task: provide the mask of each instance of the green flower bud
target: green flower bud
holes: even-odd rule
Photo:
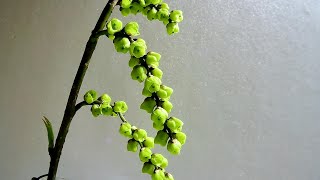
[[[161,107],[167,111],[169,113],[170,113],[173,107],[172,103],[169,101],[166,101],[162,102],[162,103]]]
[[[158,77],[159,79],[163,79],[162,78],[163,73],[162,70],[156,67],[152,69],[151,72],[152,75]]]
[[[140,109],[146,110],[148,113],[152,113],[154,109],[155,105],[156,107],[156,102],[153,98],[149,97],[148,96],[140,106]]]
[[[162,164],[159,166],[164,169],[168,166],[168,162],[167,158],[164,158]]]
[[[169,173],[165,173],[165,177],[166,179],[164,180],[174,180],[174,177]]]
[[[141,129],[138,129],[134,131],[133,134],[133,138],[137,141],[142,142],[146,139],[147,135],[147,132],[145,130]]]
[[[132,1],[133,0],[121,0],[120,6],[123,8],[130,8]]]
[[[157,7],[160,7],[160,9],[165,9],[169,10],[169,5],[166,3],[162,3]]]
[[[131,138],[128,142],[127,146],[127,150],[132,152],[136,152],[138,149],[139,143],[136,141],[132,139]]]
[[[122,8],[121,6],[120,10],[121,14],[125,17],[129,15],[131,12],[130,8]]]
[[[161,55],[160,54],[156,52],[151,51],[147,53],[149,54],[147,55],[151,55],[156,57],[157,61],[160,61],[161,57]]]
[[[118,101],[116,102],[115,103],[115,104],[113,108],[114,111],[118,113],[124,113],[128,110],[128,106],[127,105],[124,101]]]
[[[150,97],[152,96],[152,93],[148,90],[145,88],[143,88],[142,93],[143,96]]]
[[[131,73],[131,78],[134,80],[136,80],[141,83],[142,82],[147,78],[147,70],[144,66],[138,65],[134,67]]]
[[[151,92],[151,93],[156,92],[159,90],[160,90],[160,86],[162,82],[161,81],[158,77],[155,76],[152,76],[148,77],[145,81],[144,88]]]
[[[101,108],[101,113],[106,116],[111,116],[113,113],[113,109],[110,105],[109,103],[103,103],[102,105],[101,103],[100,110]]]
[[[172,139],[174,140],[171,140],[168,142],[167,149],[170,153],[174,155],[178,155],[180,154],[181,146],[182,146],[180,142],[176,139]]]
[[[151,21],[155,19],[157,14],[157,9],[154,7],[152,7],[147,13],[147,19]]]
[[[157,96],[162,99],[164,99],[168,97],[167,93],[163,88],[162,90],[160,86],[160,90],[156,92]]]
[[[151,163],[156,166],[160,167],[160,166],[163,162],[164,159],[163,155],[156,153],[155,153],[151,155]]]
[[[174,138],[178,140],[181,144],[181,145],[185,144],[186,138],[186,134],[182,132],[176,132],[178,133],[174,134]]]
[[[111,19],[107,25],[107,30],[109,34],[113,34],[122,30],[122,22],[118,19],[114,18],[112,19]]]
[[[147,53],[146,60],[147,65],[152,66],[150,67],[154,67],[154,68],[159,66],[159,61],[156,56],[148,54]]]
[[[154,140],[154,143],[157,144],[161,145],[162,146],[166,146],[169,138],[169,136],[166,131],[161,130],[163,131],[158,131],[156,136]]]
[[[139,31],[139,26],[137,22],[128,22],[130,23],[126,24],[125,29],[125,33],[130,36],[136,36],[140,34]]]
[[[171,95],[172,95],[173,91],[173,89],[167,86],[163,85],[162,84],[160,88],[166,91],[167,93],[167,97],[165,98],[161,98],[164,100],[169,100]]]
[[[101,116],[101,112],[100,105],[96,104],[93,104],[91,108],[92,115],[95,117],[99,116],[100,114]]]
[[[156,14],[158,20],[163,21],[161,22],[165,21],[168,21],[170,13],[169,12],[167,9],[161,9],[157,12],[157,16]]]
[[[182,127],[184,123],[179,119],[174,117],[170,117],[166,122],[167,127],[173,132],[176,133],[181,131],[182,129]]]
[[[170,15],[170,19],[175,22],[177,22],[177,23],[182,21],[183,19],[183,12],[180,10],[174,10],[172,11],[171,11]]]
[[[179,32],[179,27],[177,23],[173,22],[169,23],[166,25],[167,33],[170,35],[174,34]]]
[[[98,96],[96,91],[94,90],[90,90],[86,92],[84,96],[84,101],[89,104],[91,104],[95,101],[97,100]]]
[[[116,38],[114,41],[114,45],[117,52],[126,53],[129,51],[130,45],[130,40],[127,38]]]
[[[131,57],[129,61],[129,67],[133,67],[132,68],[135,66],[140,64],[140,59],[136,58],[132,56]]]
[[[163,171],[161,170],[157,170],[152,174],[151,178],[152,176],[152,180],[164,180],[164,178],[165,176]]]
[[[132,132],[131,125],[129,123],[125,122],[126,123],[122,123],[120,126],[119,133],[124,136],[130,138],[132,137]]]
[[[146,173],[152,175],[154,173],[155,167],[154,165],[148,162],[144,163],[144,164],[142,168],[142,173]]]
[[[143,162],[148,162],[149,160],[150,159],[151,159],[152,152],[151,149],[144,147],[142,148],[141,149],[139,155],[140,160]]]
[[[101,103],[110,104],[111,100],[111,97],[107,94],[102,94],[99,98],[100,102],[101,101],[103,102]]]
[[[144,42],[143,40],[137,41],[139,40],[136,41],[132,43],[131,42],[130,51],[131,56],[133,56],[137,58],[139,58],[145,55],[146,54],[146,50],[147,48],[145,43],[142,42]]]
[[[131,12],[132,13],[136,15],[137,13],[142,11],[143,9],[143,8],[139,3],[135,2],[132,3],[130,8]]]
[[[152,137],[146,137],[144,141],[142,142],[144,147],[150,148],[154,148],[154,138]]]
[[[158,123],[153,122],[153,128],[159,131],[159,130],[163,130],[164,128],[164,124]]]
[[[167,118],[168,118],[168,114],[167,111],[160,107],[159,107],[155,109],[151,115],[151,118],[155,123],[160,124],[164,124]]]
[[[152,8],[149,6],[147,6],[143,8],[142,13],[143,15],[147,16],[148,11]]]

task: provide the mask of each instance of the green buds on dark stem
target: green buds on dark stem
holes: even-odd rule
[[[98,96],[96,91],[94,90],[90,90],[86,92],[84,96],[84,101],[89,104],[91,104],[98,99]]]

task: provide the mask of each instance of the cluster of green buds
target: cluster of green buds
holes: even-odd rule
[[[94,90],[90,90],[86,92],[84,96],[84,101],[89,105],[91,105],[91,112],[94,117],[98,117],[100,115],[108,116],[112,116],[116,117],[117,115],[117,113],[125,113],[128,109],[128,108],[127,104],[123,101],[115,101],[113,105],[109,104],[111,103],[111,97],[107,94],[103,94],[99,97],[98,98],[98,93]]]
[[[168,160],[162,155],[158,153],[153,153],[151,149],[154,148],[154,138],[150,137],[147,136],[147,132],[143,129],[140,129],[134,126],[133,126],[129,123],[122,117],[123,121],[123,122],[120,126],[119,131],[122,136],[129,138],[127,145],[127,150],[133,152],[137,152],[140,146],[139,154],[140,162],[144,163],[142,169],[142,173],[150,174],[152,178],[152,180],[174,180],[173,176],[169,173],[165,171],[165,169],[168,165]],[[123,116],[120,113],[119,116]]]
[[[151,20],[156,20],[156,19],[162,22],[166,26],[167,32],[170,35],[179,32],[179,28],[178,23],[182,21],[183,19],[183,14],[181,10],[174,10],[170,11],[169,5],[161,0],[121,0],[120,5],[120,10],[123,16],[129,16],[127,15],[132,14],[136,15],[138,13],[142,13],[142,15],[146,16],[148,20],[153,21]]]

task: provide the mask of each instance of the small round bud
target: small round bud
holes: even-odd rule
[[[91,108],[92,115],[95,117],[97,117],[102,114],[101,113],[100,105],[96,104],[93,104]]]
[[[141,13],[146,16],[147,16],[148,11],[152,8],[149,6],[147,6],[143,8]]]
[[[127,150],[132,152],[136,152],[138,149],[139,143],[136,141],[132,139],[131,138],[128,142],[127,146]]]
[[[156,5],[162,2],[162,0],[151,0],[151,4]]]
[[[169,5],[166,3],[162,3],[157,7],[160,7],[160,9],[165,9],[169,10]]]
[[[152,121],[158,124],[164,124],[167,118],[168,118],[168,114],[167,111],[160,107],[159,107],[155,109],[151,115],[151,117]]]
[[[131,6],[132,0],[121,0],[120,6],[123,8],[129,8]]]
[[[162,103],[161,107],[167,111],[169,113],[170,113],[173,107],[172,103],[169,101],[166,101],[162,102]]]
[[[151,72],[152,75],[158,77],[160,79],[161,79],[163,74],[162,70],[156,67],[152,69]]]
[[[107,94],[102,94],[99,98],[100,102],[101,100],[103,104],[110,104],[111,101],[111,97]]]
[[[126,123],[122,123],[120,126],[119,133],[124,136],[130,138],[132,137],[132,132],[131,125],[129,123],[125,122]]]
[[[158,123],[153,122],[153,128],[159,131],[159,130],[163,130],[164,128],[164,124]]]
[[[131,57],[128,64],[130,65],[128,66],[133,68],[135,66],[140,64],[140,59],[136,58],[132,56]]]
[[[139,3],[135,2],[134,1],[131,5],[130,9],[132,14],[136,15],[137,13],[142,11],[143,9],[143,8]]]
[[[168,21],[170,13],[169,12],[167,9],[161,9],[157,12],[157,16],[156,14],[158,20],[163,21],[161,22],[165,21]]]
[[[118,19],[114,18],[112,19],[111,19],[107,25],[107,30],[109,34],[113,34],[122,30],[122,22]]]
[[[171,95],[172,95],[173,91],[173,89],[167,86],[163,85],[162,85],[159,87],[167,92],[167,97],[165,98],[161,98],[164,100],[169,100]]]
[[[181,145],[185,144],[186,138],[186,134],[182,132],[176,132],[178,133],[174,134],[174,138],[178,140],[181,144]]]
[[[145,88],[143,88],[142,93],[143,96],[150,97],[152,96],[152,93],[148,90]]]
[[[177,23],[182,21],[183,19],[183,12],[180,10],[174,10],[172,11],[171,11],[170,15],[170,19],[175,22],[177,22]]]
[[[114,45],[117,52],[126,53],[129,51],[130,46],[130,42],[128,38],[116,38],[114,41]]]
[[[152,180],[164,180],[164,178],[165,176],[163,171],[161,170],[157,170],[152,174],[151,178],[152,176]]]
[[[138,0],[139,4],[143,7],[147,6],[146,5],[145,0]]]
[[[151,159],[151,163],[156,166],[160,166],[163,162],[164,157],[163,156],[163,155],[157,153],[153,153],[155,154],[152,154]]]
[[[159,90],[160,90],[160,86],[162,82],[161,81],[158,77],[154,76],[151,76],[147,78],[144,85],[145,89],[146,89],[151,92],[151,93],[156,92]]]
[[[156,56],[148,54],[147,54],[146,58],[146,62],[148,66],[150,66],[154,68],[159,66],[159,61]]]
[[[137,22],[128,22],[130,23],[126,24],[125,28],[123,29],[125,29],[125,33],[130,36],[136,36],[140,34],[139,31],[139,26]]]
[[[176,133],[181,131],[184,123],[179,119],[174,117],[170,117],[166,122],[167,127],[173,132]]]
[[[130,8],[122,8],[121,6],[120,10],[121,14],[125,17],[129,15],[131,11]]]
[[[139,40],[141,41],[136,41],[132,43],[131,42],[130,51],[130,55],[135,57],[138,58],[139,58],[145,55],[146,53],[146,51],[147,47],[145,43],[142,42],[144,41]]]
[[[152,175],[154,173],[155,167],[154,165],[148,162],[144,163],[144,164],[142,168],[142,173],[146,173]]]
[[[180,142],[176,139],[172,139],[174,140],[171,140],[168,142],[167,149],[170,153],[174,155],[178,155],[180,154],[181,146],[182,146]]]
[[[152,137],[146,137],[144,141],[142,142],[144,147],[150,148],[154,148],[154,138]]]
[[[159,166],[164,169],[168,166],[168,162],[167,158],[164,158],[162,164]]]
[[[136,65],[136,67],[135,65],[131,73],[131,78],[134,80],[136,80],[141,83],[142,82],[147,78],[147,70],[144,66],[140,65]]]
[[[155,135],[154,143],[157,144],[161,145],[162,146],[166,146],[169,138],[169,136],[166,131],[161,130],[163,131],[158,131],[156,137]]]
[[[156,102],[153,98],[149,97],[148,96],[140,106],[140,109],[146,110],[148,113],[152,113],[154,109],[155,105],[156,107]]]
[[[151,157],[152,153],[151,149],[144,147],[142,148],[141,149],[139,155],[139,157],[142,162],[148,162]]]
[[[179,32],[179,27],[177,23],[173,22],[169,23],[166,25],[167,33],[170,35],[174,34]]]
[[[163,88],[162,90],[160,86],[160,90],[156,92],[157,96],[162,99],[164,99],[168,97],[167,93]]]
[[[119,101],[115,102],[113,109],[115,112],[120,113],[125,113],[128,109],[128,108],[127,104],[123,101]]]
[[[146,54],[150,55],[155,56],[158,62],[159,60],[160,62],[161,56],[160,54],[156,52],[151,51]]]
[[[146,139],[147,135],[147,132],[145,130],[141,129],[138,129],[134,131],[133,134],[133,138],[137,141],[142,142]]]
[[[156,18],[157,10],[155,7],[152,7],[147,13],[147,19],[151,21],[155,19]]]
[[[89,104],[91,104],[95,101],[97,100],[98,96],[96,91],[94,90],[90,90],[86,92],[84,96],[84,101]]]
[[[101,103],[100,110],[101,108],[101,113],[106,116],[111,116],[113,113],[113,109],[110,105],[109,103],[103,103],[102,105]]]

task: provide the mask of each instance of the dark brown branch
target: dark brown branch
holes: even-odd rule
[[[48,174],[43,174],[45,175],[42,175],[38,177],[34,177],[30,180],[39,180],[44,177],[48,176]]]
[[[64,115],[55,144],[52,154],[50,155],[51,159],[50,164],[48,176],[48,180],[55,180],[60,158],[64,143],[72,120],[76,112],[76,103],[78,96],[79,91],[84,77],[90,62],[93,53],[96,47],[99,36],[96,35],[98,32],[103,30],[115,6],[119,0],[109,0],[102,12],[95,27],[92,32],[90,37],[88,41],[77,72],[70,92],[67,104],[65,110]]]

